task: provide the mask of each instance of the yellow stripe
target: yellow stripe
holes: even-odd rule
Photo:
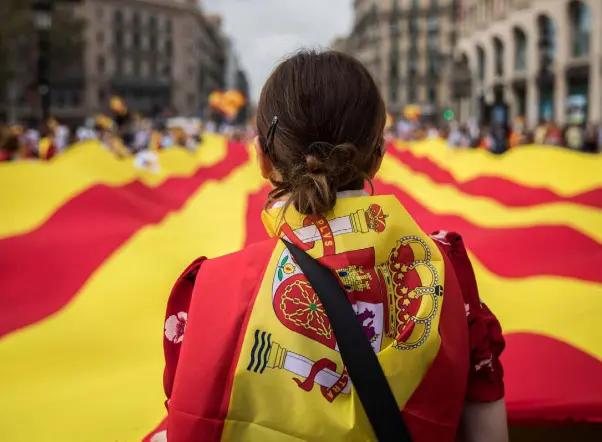
[[[513,149],[502,156],[493,155],[481,149],[461,150],[448,148],[443,140],[429,140],[416,143],[396,143],[396,147],[401,150],[408,149],[419,157],[427,157],[443,168],[449,171],[458,181],[463,182],[482,176],[494,176],[507,179],[526,186],[547,188],[563,196],[573,196],[602,186],[602,156],[578,153],[567,149],[547,146],[524,146]]]
[[[0,343],[0,415],[4,416],[2,427],[2,441],[21,442],[138,441],[155,427],[165,415],[162,375],[163,362],[161,336],[166,303],[169,292],[179,273],[195,258],[202,255],[214,256],[229,253],[242,247],[245,237],[246,203],[249,194],[258,191],[263,184],[252,161],[220,182],[208,182],[194,195],[181,212],[171,215],[161,225],[146,227],[140,231],[97,270],[72,303],[52,318],[8,337]]]
[[[0,223],[0,238],[20,234],[34,229],[42,224],[58,209],[69,200],[93,185],[104,184],[111,186],[121,186],[138,179],[150,187],[160,186],[167,178],[178,176],[189,176],[201,166],[210,166],[222,160],[227,152],[225,138],[207,135],[204,143],[194,154],[181,149],[172,149],[160,153],[161,172],[156,174],[133,168],[133,157],[121,160],[93,141],[73,148],[51,162],[25,162],[0,165],[0,212],[2,216]]]
[[[533,207],[508,207],[488,198],[469,196],[461,192],[454,185],[439,185],[432,182],[427,176],[415,173],[409,168],[392,157],[388,157],[384,160],[379,176],[381,180],[402,189],[418,202],[426,207],[434,214],[447,215],[458,215],[470,222],[483,227],[492,228],[527,227],[538,225],[562,225],[571,227],[598,242],[602,243],[602,210],[571,203],[554,203],[541,205]]]
[[[602,329],[599,325],[599,319],[602,315],[602,285],[594,283],[558,277],[541,276],[519,279],[508,279],[497,276],[486,269],[472,254],[471,259],[476,275],[482,299],[496,315],[502,324],[504,333],[530,332],[550,336],[570,344],[602,360]]]

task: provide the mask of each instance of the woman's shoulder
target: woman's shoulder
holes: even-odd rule
[[[203,256],[196,259],[186,267],[176,281],[174,289],[183,284],[189,284],[193,288],[198,279],[218,279],[223,282],[225,275],[229,274],[233,276],[264,267],[275,247],[277,239],[269,239],[248,245],[238,251],[217,257],[209,258]]]

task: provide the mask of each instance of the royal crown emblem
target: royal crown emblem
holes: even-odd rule
[[[385,332],[388,337],[394,340],[394,347],[400,350],[408,350],[420,346],[428,337],[430,333],[430,323],[437,311],[439,302],[438,297],[443,294],[437,271],[431,262],[431,252],[424,240],[415,236],[409,236],[401,239],[391,253],[387,262],[378,267],[386,283],[386,303]]]

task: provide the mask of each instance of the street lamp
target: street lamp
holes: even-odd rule
[[[50,115],[51,100],[50,79],[50,30],[52,26],[52,15],[54,4],[54,0],[33,0],[32,5],[34,13],[34,26],[36,31],[38,44],[37,73],[37,89],[40,100],[42,123],[43,124],[47,121]]]
[[[61,1],[65,3],[77,3],[81,0],[29,0],[34,13],[33,17],[34,27],[37,35],[38,47],[37,70],[37,88],[40,101],[42,122],[45,123],[50,116],[51,102],[50,68],[51,64],[50,55],[51,44],[50,37],[50,31],[52,27],[54,6]]]

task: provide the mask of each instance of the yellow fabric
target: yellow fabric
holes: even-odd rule
[[[0,238],[24,233],[39,226],[67,201],[88,188],[96,184],[104,184],[110,186],[120,186],[138,180],[151,187],[158,186],[171,177],[184,177],[192,175],[199,167],[207,167],[222,161],[227,154],[226,141],[223,137],[207,134],[203,139],[201,147],[193,153],[179,149],[170,149],[160,152],[159,157],[161,168],[160,173],[151,173],[145,170],[134,168],[132,162],[116,160],[114,155],[95,141],[90,141],[74,146],[53,160],[51,164],[40,162],[24,162],[5,164],[0,164],[0,205],[3,215],[0,225]],[[44,185],[33,185],[41,182]],[[19,189],[18,194],[13,189]]]
[[[233,252],[241,248],[245,239],[246,202],[248,195],[258,191],[264,183],[258,173],[254,163],[249,162],[220,181],[206,182],[186,204],[182,210],[169,216],[159,224],[146,226],[133,236],[95,271],[73,301],[58,313],[37,324],[5,337],[0,342],[0,407],[2,440],[13,442],[138,442],[165,417],[164,396],[162,385],[163,356],[161,336],[167,299],[174,282],[185,267],[201,253],[213,257]],[[190,158],[169,151],[169,164],[181,171],[187,169]],[[113,160],[114,171],[121,180],[125,177],[119,160]],[[220,216],[208,216],[207,207],[220,207]],[[70,170],[77,176],[78,162],[73,162]],[[0,199],[0,211],[8,206],[6,200]],[[106,162],[97,173],[108,172]],[[211,158],[210,150],[199,149]],[[224,195],[228,195],[228,204],[224,204]]]
[[[571,196],[597,188],[602,186],[602,155],[586,155],[560,147],[536,145],[522,146],[517,149],[513,149],[503,155],[495,155],[483,150],[474,150],[452,149],[448,148],[445,141],[440,139],[435,139],[412,143],[395,142],[395,148],[402,150],[408,149],[418,157],[426,157],[451,173],[458,181],[463,182],[482,176],[491,176],[503,178],[531,187],[544,187],[564,196]]]
[[[213,257],[239,250],[244,244],[248,197],[263,187],[254,158],[219,181],[206,182],[182,209],[157,224],[144,227],[96,269],[70,305],[55,315],[0,340],[0,416],[2,440],[13,442],[138,442],[165,417],[162,383],[163,356],[160,342],[168,293],[183,268],[200,255]],[[201,165],[209,166],[222,160],[226,153],[224,138],[207,133],[203,137],[203,146],[194,153],[173,149],[160,152],[161,172],[154,174],[134,168],[132,162],[119,160],[96,142],[87,142],[71,148],[50,163],[32,161],[14,162],[0,165],[0,239],[24,233],[41,225],[64,203],[96,183],[115,187],[137,180],[155,188],[170,177],[187,177]],[[524,278],[505,278],[486,269],[475,256],[471,256],[483,300],[495,311],[506,333],[531,332],[553,337],[581,349],[602,360],[602,328],[598,324],[602,308],[602,284],[543,274]],[[409,147],[415,154],[432,159],[462,181],[485,174],[506,178],[527,185],[541,185],[568,196],[601,186],[601,156],[588,156],[550,147],[522,147],[499,158],[480,151],[451,151],[437,142],[426,141]],[[597,240],[601,237],[595,230],[600,210],[572,204],[550,204],[529,208],[510,208],[484,198],[474,198],[455,188],[419,178],[396,160],[387,157],[379,178],[402,189],[437,214],[456,214],[484,226],[511,226],[546,223],[547,216],[553,216],[557,225],[569,225]],[[272,370],[279,383],[269,384],[274,394],[255,398],[254,406],[280,406],[295,423],[306,410],[295,408],[289,394],[312,396],[320,411],[342,399],[327,405],[317,389],[309,393],[298,390],[290,375],[283,370]],[[256,425],[251,432],[233,441],[274,441],[276,433]],[[363,429],[367,424],[362,413],[354,415],[357,404],[350,400],[347,417]],[[249,425],[229,420],[226,431],[239,436]],[[319,352],[323,349],[309,342],[308,351]],[[278,321],[276,331],[288,332]],[[470,246],[470,232],[462,232]],[[585,265],[596,265],[580,256]],[[248,358],[248,345],[241,354]],[[274,265],[281,247],[271,260]],[[283,386],[282,394],[273,385]],[[314,431],[323,428],[318,421]]]
[[[251,314],[235,374],[229,412],[222,437],[224,441],[340,440],[365,441],[371,437],[371,429],[354,389],[349,394],[345,374],[341,373],[342,361],[335,345],[332,330],[321,321],[325,316],[319,300],[305,281],[299,279],[299,270],[284,245],[279,243],[270,261]],[[376,291],[379,300],[357,302],[357,313],[372,312],[373,344],[399,405],[405,404],[422,379],[439,350],[441,336],[437,333],[443,299],[437,294],[442,292],[444,266],[442,256],[433,241],[421,231],[395,198],[385,197],[355,197],[340,199],[328,220],[331,231],[323,230],[323,240],[317,240],[309,253],[316,258],[323,256],[333,237],[337,255],[353,251],[373,251],[376,265],[370,268],[350,266],[337,271],[349,294],[357,300]],[[330,380],[343,376],[344,381],[333,388],[334,392],[343,391],[330,402],[320,388],[330,382],[322,380],[310,392],[300,389],[293,378],[305,379],[311,365],[325,358],[336,363],[337,371],[328,374]],[[304,217],[289,207],[284,219],[299,237],[318,229],[314,225],[304,229]],[[281,209],[272,209],[262,217],[269,233],[274,236],[278,232]],[[402,276],[415,268],[421,280],[421,287],[405,287]],[[410,305],[410,299],[416,299],[420,306],[415,317],[396,310],[398,305]],[[408,268],[395,261],[408,246],[413,251],[414,261]],[[271,347],[264,345],[257,351],[255,332],[269,334]],[[251,361],[263,359],[267,364],[262,374]],[[400,337],[412,321],[417,322],[406,340]],[[303,324],[303,334],[290,328],[295,324]],[[391,313],[394,320],[386,326],[385,319]],[[289,312],[279,319],[276,313],[280,310]],[[329,340],[330,344],[317,340],[318,335]],[[378,233],[380,222],[385,229]],[[270,391],[278,391],[273,395],[266,395]],[[263,335],[262,342],[269,338]]]

